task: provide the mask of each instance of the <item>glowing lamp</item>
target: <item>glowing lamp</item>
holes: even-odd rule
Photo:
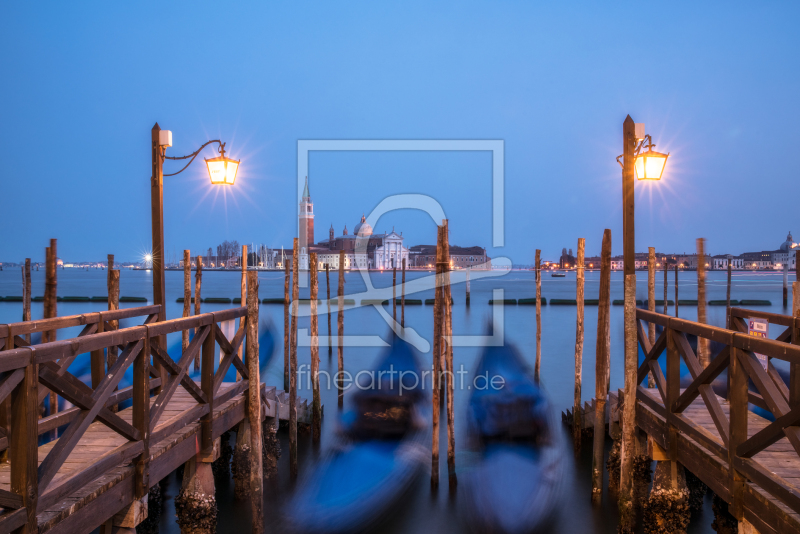
[[[638,180],[660,180],[669,154],[665,154],[654,151],[652,149],[641,153],[636,157],[634,166],[636,175]]]
[[[207,166],[210,179],[212,184],[218,185],[234,185],[240,161],[230,159],[224,156],[214,158],[205,159]]]

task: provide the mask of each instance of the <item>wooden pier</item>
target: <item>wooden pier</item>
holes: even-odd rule
[[[258,321],[243,307],[157,323],[161,306],[150,306],[0,325],[0,341],[6,349],[0,352],[0,525],[0,532],[87,532],[104,525],[132,528],[146,515],[147,490],[186,461],[213,462],[219,455],[219,437],[246,419],[249,387],[247,359],[254,357],[246,341],[248,321]],[[288,401],[284,392],[259,384],[261,418],[288,418]],[[194,337],[177,362],[158,344],[159,336],[197,329]],[[83,325],[83,330],[77,338],[29,346],[24,335],[51,331]],[[102,358],[99,377],[93,364],[92,388],[69,371],[70,364],[80,357]],[[72,404],[71,408],[40,418],[40,403],[51,391]],[[111,321],[141,317],[143,325],[111,331]],[[239,327],[232,339],[227,339],[218,324],[239,319]],[[200,381],[192,380],[187,373],[197,354],[201,355]],[[105,370],[104,350],[119,347],[118,359]],[[298,402],[298,420],[311,422],[307,401]],[[119,389],[118,383],[129,368],[133,370],[133,386]],[[232,365],[242,378],[234,383],[223,380]],[[248,346],[244,363],[237,353],[239,346]]]
[[[675,462],[688,469],[729,505],[729,511],[736,519],[748,521],[761,534],[800,534],[800,361],[800,346],[796,345],[800,328],[800,318],[731,307],[728,330],[637,308],[638,342],[647,357],[638,369],[635,424],[641,439],[647,438],[649,455],[653,460]],[[787,328],[776,340],[748,336],[747,318],[762,318]],[[707,367],[702,368],[690,341],[690,335],[722,345]],[[625,400],[623,390],[609,394],[605,420],[611,429],[621,423],[619,413]],[[773,359],[788,362],[792,369],[788,385],[773,366]],[[711,383],[727,370],[726,396],[714,393]],[[583,428],[594,427],[594,408],[588,402],[583,410]],[[681,360],[693,378],[688,386],[680,387]],[[648,322],[663,328],[652,346],[648,338]],[[656,388],[644,388],[648,372],[653,372]],[[753,406],[772,414],[771,420],[754,412]],[[768,356],[766,370],[756,354]],[[565,421],[571,419],[571,414],[564,414]]]

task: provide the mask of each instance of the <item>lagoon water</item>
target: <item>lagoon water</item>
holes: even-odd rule
[[[590,445],[576,459],[564,427],[565,497],[553,533],[616,533],[617,515],[615,504],[605,494],[602,506],[595,508],[590,503]],[[442,417],[441,486],[432,495],[427,472],[421,477],[406,500],[382,527],[381,532],[460,532],[465,530],[458,513],[458,492],[450,497],[446,481],[446,428]],[[542,307],[542,384],[559,412],[572,406],[576,307],[547,305]],[[488,303],[494,289],[503,289],[505,299],[535,297],[534,275],[529,271],[512,271],[500,276],[471,281],[471,306],[466,308],[464,283],[453,285],[453,335],[485,335],[493,312]],[[769,299],[773,305],[758,307],[766,312],[789,313],[782,305],[782,273],[734,272],[732,299]],[[532,365],[535,351],[535,306],[504,306],[503,315],[505,341],[515,343]],[[299,438],[299,473],[309,472],[332,441],[337,418],[336,389],[321,385],[325,415],[320,450],[312,448],[309,434]],[[265,304],[259,309],[263,328],[271,324],[275,331],[275,351],[270,361],[262,363],[261,380],[282,390],[283,372],[283,305]],[[249,530],[249,505],[234,501],[232,480],[217,480],[218,532],[235,533]],[[58,295],[63,296],[106,296],[106,271],[67,269],[58,271]],[[288,476],[288,436],[280,434],[284,454],[279,461],[279,480],[265,491],[267,502],[264,512],[269,529],[280,527],[281,505],[294,488]],[[345,310],[344,327],[345,335],[390,337],[390,328],[373,305]],[[594,352],[596,340],[597,306],[586,306],[583,376],[583,400],[589,400],[594,394]],[[205,271],[203,277],[202,297],[238,297],[240,272]],[[622,306],[611,306],[611,389],[623,386],[622,363]],[[464,443],[464,416],[469,390],[455,390],[457,472],[466,473],[474,459],[472,454],[460,446]],[[152,298],[151,272],[122,270],[120,284],[120,295]],[[408,305],[405,314],[406,327],[415,329],[429,343],[433,336],[432,306]],[[565,279],[543,274],[542,293],[545,298],[575,299],[575,273],[569,273]],[[371,367],[381,349],[374,347],[346,347],[344,353],[345,369],[353,374]],[[182,305],[174,301],[183,295],[183,272],[167,271],[167,318],[181,317]],[[173,504],[180,483],[171,475],[160,523],[161,532],[178,533]],[[284,280],[282,272],[260,272],[260,298],[282,297]],[[0,271],[0,296],[22,295],[19,268]],[[707,278],[707,300],[725,299],[727,273],[710,271]],[[689,532],[710,534],[713,516],[708,495],[703,511],[692,519]],[[455,347],[453,364],[472,370],[481,352],[478,347]],[[58,303],[59,316],[106,310],[105,303]],[[680,299],[696,299],[697,286],[695,273],[679,273]],[[0,302],[0,324],[21,320],[21,303]],[[345,297],[365,291],[365,284],[360,273],[345,274]],[[330,357],[324,339],[320,348],[321,372],[336,373],[336,349]],[[599,272],[586,272],[585,298],[590,299],[598,297]],[[371,284],[378,288],[392,287],[392,272],[371,272]],[[725,307],[708,307],[708,323],[724,327]],[[32,271],[33,296],[44,294],[44,270]],[[622,299],[622,273],[613,272],[610,298]],[[637,298],[647,299],[647,272],[637,272]],[[310,363],[310,348],[301,346],[298,351],[298,365]],[[696,320],[696,307],[680,306],[679,317]],[[663,299],[663,272],[656,273],[656,299]],[[324,306],[320,306],[320,335],[327,335],[327,320]],[[298,395],[310,398],[310,391],[305,380],[298,380]],[[231,306],[202,303],[202,312],[224,309]],[[418,299],[434,298],[433,289],[406,297]],[[42,318],[42,304],[32,303],[32,318]],[[674,299],[674,273],[669,273],[668,299]],[[407,280],[431,276],[431,272],[415,272],[407,274]],[[78,334],[79,329],[59,331],[59,340]],[[324,271],[320,277],[320,298],[326,295]],[[330,273],[333,297],[338,283],[337,273]],[[308,316],[300,318],[299,329],[309,328]],[[169,345],[180,341],[179,334],[170,336]],[[332,320],[335,344],[336,309]],[[303,288],[300,297],[308,298],[308,288]],[[779,333],[777,326],[770,333],[773,338]],[[392,306],[384,306],[390,318]],[[122,308],[139,305],[122,303]]]

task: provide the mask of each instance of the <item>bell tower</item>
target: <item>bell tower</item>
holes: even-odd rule
[[[313,204],[310,198],[308,183],[308,178],[306,177],[303,195],[299,207],[299,245],[301,249],[305,248],[307,253],[309,246],[314,245],[314,221]]]

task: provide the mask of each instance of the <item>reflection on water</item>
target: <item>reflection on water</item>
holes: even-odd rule
[[[575,459],[567,430],[557,427],[563,433],[564,495],[552,532],[563,533],[616,532],[617,507],[606,498],[600,508],[591,507],[591,452],[588,444]],[[431,492],[427,474],[422,475],[388,520],[379,529],[383,532],[460,532],[465,529],[458,508],[463,489],[448,496],[446,464],[446,427],[443,416],[441,427],[442,457],[439,490]],[[571,306],[546,306],[542,308],[542,384],[556,410],[564,410],[572,405],[575,308]],[[453,286],[453,330],[455,335],[481,335],[492,313],[488,303],[494,288],[503,288],[506,298],[527,298],[536,295],[531,272],[512,272],[503,277],[472,282],[471,308],[464,306],[464,285]],[[769,299],[774,305],[758,309],[782,314],[782,274],[738,273],[734,275],[733,299]],[[299,440],[299,471],[311,471],[333,442],[336,413],[336,391],[322,382],[321,393],[325,409],[320,450],[314,449],[308,435]],[[533,306],[507,306],[504,310],[505,335],[517,345],[526,360],[531,364],[534,351],[535,314]],[[216,480],[219,512],[218,531],[235,533],[249,529],[248,503],[234,501],[232,480]],[[284,453],[279,462],[279,476],[274,485],[266,488],[265,520],[277,529],[283,507],[294,488],[288,477],[288,437],[281,432],[280,437]],[[62,270],[58,272],[58,295],[94,296],[106,294],[106,271]],[[466,413],[470,382],[455,392],[456,434],[456,464],[460,478],[476,464],[476,454],[466,449]],[[389,328],[376,310],[369,306],[345,311],[344,330],[347,335],[379,335],[388,340]],[[586,306],[583,400],[590,400],[593,390],[596,307]],[[611,306],[611,389],[622,387],[622,306]],[[203,297],[238,297],[240,272],[204,272]],[[119,294],[123,296],[151,296],[151,274],[143,271],[122,271]],[[374,367],[380,350],[368,347],[346,347],[345,368],[352,373]],[[432,334],[432,306],[406,306],[405,321],[430,342]],[[571,272],[566,278],[543,277],[543,295],[547,298],[575,298],[575,278]],[[181,316],[183,306],[174,301],[183,294],[181,272],[170,271],[166,275],[168,319]],[[280,387],[283,380],[282,336],[278,336],[275,356],[262,373],[263,381]],[[160,531],[178,532],[172,501],[179,487],[174,475],[170,477]],[[260,274],[260,298],[283,297],[283,273],[266,272]],[[13,268],[0,272],[0,295],[21,295],[20,273]],[[454,365],[473,371],[481,349],[471,347],[454,348]],[[711,271],[708,276],[707,291],[709,300],[725,299],[725,273]],[[102,303],[58,303],[59,316],[106,309]],[[713,533],[709,498],[701,514],[692,521],[690,532]],[[282,305],[261,305],[261,320],[280,327],[283,323]],[[680,278],[680,299],[696,299],[695,273],[681,273]],[[21,303],[0,303],[0,323],[17,322],[21,317]],[[324,346],[320,348],[321,372],[336,373],[336,359]],[[596,298],[599,290],[598,272],[586,273],[586,299]],[[346,275],[345,293],[366,290],[359,274]],[[44,271],[32,271],[33,295],[44,295]],[[723,327],[725,307],[708,307],[708,321]],[[622,273],[612,273],[612,299],[622,299]],[[391,272],[371,274],[374,286],[387,288],[391,283]],[[646,298],[646,272],[638,272],[638,299]],[[680,317],[696,320],[696,308],[680,306]],[[308,347],[299,347],[298,364],[310,364]],[[298,382],[299,395],[310,398],[310,389],[305,381]],[[662,274],[657,273],[656,298],[663,298]],[[327,332],[327,320],[323,316],[319,322],[324,345]],[[32,317],[41,318],[42,304],[32,303]],[[227,306],[203,303],[202,311],[220,310]],[[59,338],[77,335],[78,328],[59,332]],[[412,296],[418,299],[434,298],[433,290]],[[337,273],[330,273],[333,295],[338,284]],[[669,277],[669,299],[674,299],[673,273]],[[320,277],[320,295],[326,295],[325,276]],[[299,328],[309,328],[308,317],[300,318]],[[430,365],[430,352],[422,355],[425,365]],[[179,342],[180,336],[171,335],[169,343]],[[301,290],[301,298],[307,298],[308,289]],[[409,272],[408,279],[423,275]]]

